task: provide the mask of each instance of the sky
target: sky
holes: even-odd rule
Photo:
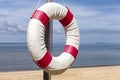
[[[80,29],[80,39],[81,43],[96,43],[100,42],[109,43],[120,43],[120,0],[58,0],[53,0],[53,1],[61,4],[68,7],[72,12],[78,23],[78,25]],[[0,43],[26,43],[26,39],[28,23],[29,23],[31,15],[37,6],[38,7],[39,7],[45,3],[45,0],[41,0],[39,4],[38,6],[38,4],[39,0],[0,0]],[[64,31],[62,27],[58,21],[54,20],[53,23],[53,42],[65,42],[65,36]]]

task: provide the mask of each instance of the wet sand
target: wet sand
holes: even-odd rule
[[[51,80],[120,80],[120,66],[109,66],[105,67],[94,67],[78,68],[73,68],[69,69],[63,73],[59,75],[53,75],[51,76]],[[43,71],[41,70],[31,70],[27,71],[21,71],[5,72],[0,72],[0,80],[43,80]]]

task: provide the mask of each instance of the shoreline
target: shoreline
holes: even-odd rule
[[[104,67],[115,67],[113,66],[117,67],[115,66],[120,66],[120,65],[99,65],[97,66],[77,66],[73,67],[75,66],[69,68],[69,69],[80,68],[91,68]],[[39,70],[43,70],[41,68],[37,67],[36,68],[30,69],[22,69],[14,70],[10,70],[0,71],[0,73],[3,72],[14,72],[25,71],[29,71],[36,70],[34,71]]]

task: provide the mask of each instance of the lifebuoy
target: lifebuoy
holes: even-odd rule
[[[36,10],[34,12],[29,23],[27,33],[27,42],[29,51],[35,63],[41,68],[50,73],[53,71],[62,70],[66,69],[71,66],[71,65],[76,58],[78,52],[80,39],[79,30],[77,23],[73,15],[68,8],[65,7],[57,3],[51,2],[47,3],[46,3]],[[66,42],[65,47],[62,54],[60,56],[56,57],[52,56],[46,48],[45,41],[44,42],[45,34],[45,29],[48,22],[53,19],[57,19],[63,25],[66,35]]]

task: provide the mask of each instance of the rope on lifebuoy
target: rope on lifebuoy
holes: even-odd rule
[[[47,3],[46,3],[42,6],[36,10],[34,12],[29,23],[28,29],[27,32],[27,40],[29,51],[35,63],[41,68],[50,73],[53,71],[62,70],[66,69],[66,68],[70,67],[74,60],[75,60],[78,53],[80,39],[79,30],[77,23],[73,15],[69,9],[57,3],[51,2]],[[45,31],[47,23],[51,20],[54,20],[52,19],[57,19],[63,25],[66,35],[66,42],[65,47],[62,54],[60,56],[56,57],[52,56],[46,48],[45,41],[44,42],[45,36]]]

